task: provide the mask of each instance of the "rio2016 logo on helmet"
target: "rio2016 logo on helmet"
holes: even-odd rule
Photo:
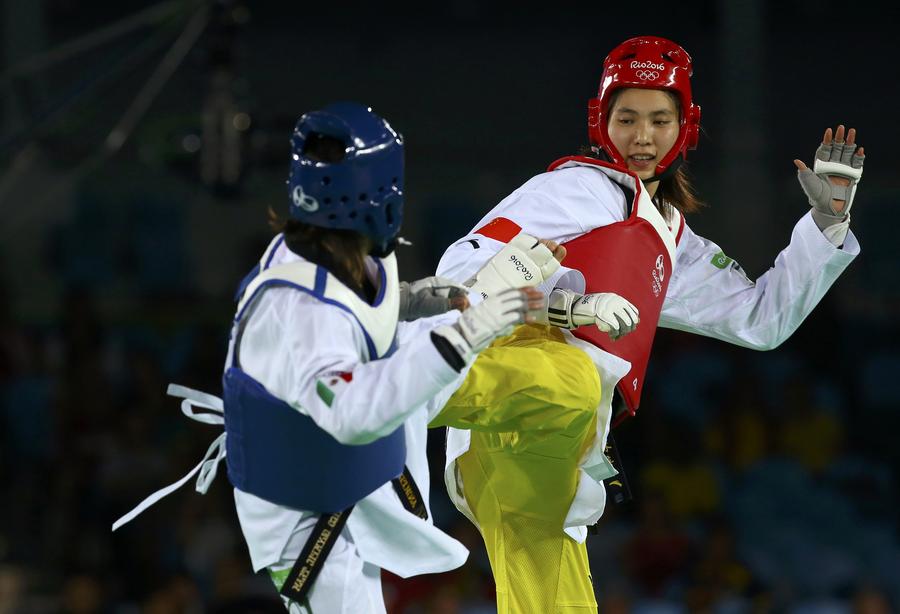
[[[699,136],[700,106],[693,104],[691,89],[692,61],[690,56],[683,48],[672,41],[660,37],[642,36],[627,40],[611,51],[604,61],[604,68],[597,97],[589,100],[588,109],[588,126],[590,143],[604,151],[614,164],[626,166],[624,158],[608,137],[608,108],[612,94],[618,89],[631,88],[659,89],[670,91],[678,97],[680,108],[680,131],[673,148],[659,161],[654,173],[659,177],[680,156],[685,160],[688,150],[696,148]]]
[[[322,109],[304,114],[297,123],[291,139],[292,159],[287,183],[291,217],[309,225],[333,229],[353,230],[371,238],[374,244],[373,254],[384,255],[390,251],[401,227],[403,208],[403,139],[386,121],[361,104],[350,102],[342,102],[329,105]],[[336,161],[326,161],[307,154],[307,145],[314,135],[329,137],[343,144],[343,152]]]

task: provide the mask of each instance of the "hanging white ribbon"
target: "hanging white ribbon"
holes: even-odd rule
[[[178,481],[157,491],[146,498],[129,512],[113,523],[112,532],[116,530],[133,519],[160,500],[181,487],[199,472],[195,487],[196,492],[205,494],[217,474],[218,464],[226,455],[225,439],[227,435],[223,432],[212,442],[203,458],[194,469]],[[181,406],[182,413],[193,420],[208,424],[224,424],[224,408],[222,400],[218,397],[179,385],[170,384],[166,394],[183,399]],[[196,406],[216,413],[195,412]]]

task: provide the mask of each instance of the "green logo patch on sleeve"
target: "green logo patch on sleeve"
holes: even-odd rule
[[[732,258],[726,256],[723,251],[719,251],[718,253],[714,255],[711,261],[712,265],[720,269],[724,269],[733,261]]]

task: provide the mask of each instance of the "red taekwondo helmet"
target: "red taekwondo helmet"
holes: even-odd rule
[[[656,167],[655,174],[657,179],[678,159],[671,172],[675,170],[686,157],[687,151],[696,148],[699,135],[700,107],[692,103],[690,79],[692,72],[692,58],[681,46],[665,38],[649,36],[641,36],[627,40],[611,51],[605,59],[602,77],[597,98],[589,99],[589,114],[588,123],[590,143],[604,152],[614,164],[625,166],[626,162],[608,137],[608,109],[611,96],[618,89],[629,88],[661,89],[671,91],[678,96],[680,104],[680,132],[674,145]]]

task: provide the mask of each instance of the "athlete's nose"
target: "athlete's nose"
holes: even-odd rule
[[[639,122],[636,124],[636,128],[634,137],[636,145],[648,145],[651,143],[650,132],[649,128],[644,122]]]

